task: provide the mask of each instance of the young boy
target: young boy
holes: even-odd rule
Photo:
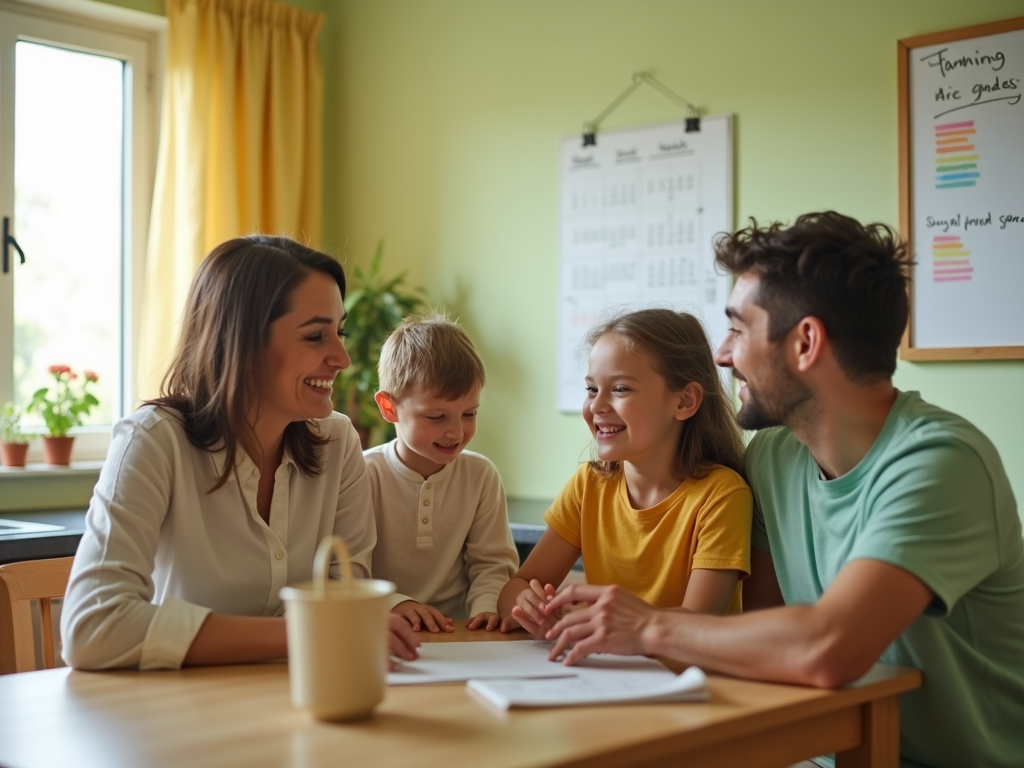
[[[365,451],[377,528],[377,542],[372,557],[373,577],[391,580],[398,586],[391,611],[407,619],[414,630],[453,631],[453,620],[468,618],[468,629],[498,629],[497,596],[518,568],[518,557],[509,528],[504,491],[497,470],[485,456],[464,450],[476,431],[476,417],[485,376],[482,363],[465,331],[442,316],[406,319],[385,341],[379,364],[380,391],[374,396],[384,418],[396,426],[396,440]]]

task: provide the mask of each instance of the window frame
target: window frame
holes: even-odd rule
[[[0,0],[0,137],[0,215],[13,217],[14,193],[14,106],[15,94],[14,49],[18,40],[54,45],[71,50],[116,57],[125,62],[125,137],[124,212],[122,278],[122,369],[114,411],[114,421],[134,410],[138,391],[136,364],[144,284],[143,278],[157,154],[164,54],[166,47],[166,18],[83,0],[34,0],[32,4]],[[0,275],[0,403],[13,397],[14,291],[13,272]],[[110,426],[76,427],[75,462],[104,460],[110,439]],[[30,444],[29,463],[42,461],[41,440]]]

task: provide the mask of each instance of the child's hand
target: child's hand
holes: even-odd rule
[[[500,623],[500,631],[503,633],[507,633],[521,627],[521,625],[511,614]]]
[[[420,642],[413,632],[407,621],[400,616],[393,614],[389,616],[389,628],[388,645],[390,654],[401,660],[411,661],[418,658],[418,649]],[[396,665],[394,661],[389,658],[389,671],[395,671]]]
[[[482,628],[488,631],[493,631],[499,628],[501,620],[497,613],[489,612],[481,612],[470,618],[466,625],[469,630],[474,630]]]
[[[442,614],[434,607],[411,600],[407,600],[400,603],[391,609],[393,613],[405,619],[415,632],[422,628],[427,628],[431,633],[454,632],[453,619]]]
[[[555,589],[551,584],[543,585],[537,580],[533,578],[530,582],[530,588],[522,591],[517,597],[516,604],[512,610],[512,617],[525,629],[536,637],[543,638],[546,632],[552,628],[561,617],[561,612],[546,613],[541,609],[555,596]]]

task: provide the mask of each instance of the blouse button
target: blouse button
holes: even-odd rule
[[[432,483],[429,482],[424,485],[424,488],[428,490],[432,487]]]
[[[277,560],[281,560],[284,556],[283,552],[279,551],[275,553],[275,557]]]
[[[420,521],[424,524],[424,525],[429,523],[429,518],[425,517]]]
[[[424,499],[422,503],[424,504],[422,505],[426,507],[430,506],[430,500],[428,499]]]

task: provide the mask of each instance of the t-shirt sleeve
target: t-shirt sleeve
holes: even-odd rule
[[[566,484],[552,505],[544,515],[545,523],[569,544],[579,549],[582,545],[581,520],[583,489],[587,475],[591,470],[588,464],[584,464]]]
[[[992,553],[998,551],[992,479],[981,457],[968,446],[951,442],[938,442],[915,450],[892,462],[876,484],[877,496],[871,502],[872,513],[847,560],[872,559],[896,565],[920,579],[939,598],[927,609],[930,614],[948,615],[959,598],[1000,567]]]
[[[692,564],[692,568],[711,569],[735,569],[746,575],[750,575],[750,551],[753,501],[750,489],[737,477],[736,482],[709,499],[698,519],[696,534],[697,540]]]
[[[770,544],[763,513],[754,494],[753,501],[753,508],[751,538],[752,546],[763,552],[770,552]],[[752,484],[756,486],[756,479],[760,465],[759,458],[764,449],[765,433],[759,433],[752,439],[745,452],[745,471]]]

